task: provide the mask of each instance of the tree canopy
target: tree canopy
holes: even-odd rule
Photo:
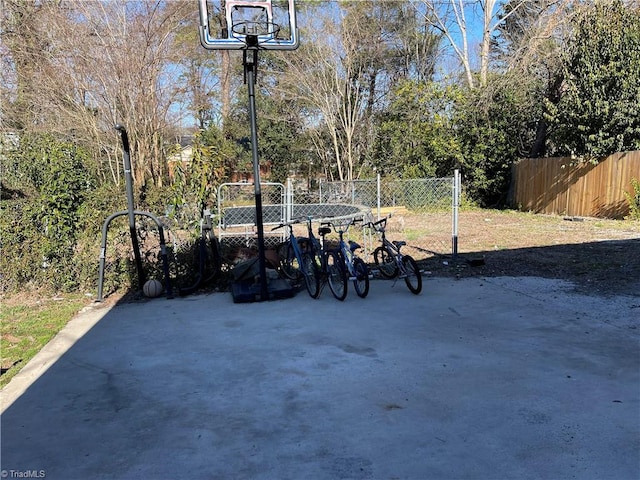
[[[640,11],[626,6],[622,0],[608,2],[596,2],[593,7],[578,9],[572,22],[573,29],[563,54],[563,80],[560,100],[551,111],[550,117],[556,126],[555,139],[559,153],[583,156],[595,159],[617,152],[640,149],[640,117],[638,110],[640,99]]]
[[[512,0],[505,2],[407,0],[398,2],[348,1],[298,2],[301,47],[295,52],[261,52],[259,82],[261,156],[270,166],[274,178],[281,179],[293,173],[347,180],[378,172],[403,177],[450,174],[453,167],[460,167],[471,197],[481,204],[499,204],[508,185],[509,165],[522,156],[570,154],[595,158],[617,151],[640,148],[640,128],[637,110],[640,93],[640,34],[638,6],[634,1]],[[136,187],[163,187],[171,183],[167,161],[180,137],[204,130],[201,141],[215,140],[223,175],[248,170],[246,106],[240,53],[202,50],[197,37],[197,3],[193,0],[108,1],[2,0],[2,29],[0,33],[2,67],[0,126],[5,135],[50,134],[60,142],[71,142],[86,151],[85,165],[97,184],[120,184],[119,146],[112,125],[123,122],[130,132]],[[11,164],[20,171],[28,166]]]

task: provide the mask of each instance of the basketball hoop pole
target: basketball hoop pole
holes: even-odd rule
[[[273,6],[273,0],[226,0],[217,12],[224,13],[221,24],[222,29],[217,36],[211,36],[216,29],[210,30],[211,16],[208,10],[208,0],[198,0],[200,21],[199,28],[200,43],[207,50],[243,50],[244,83],[248,86],[249,106],[255,202],[255,220],[257,239],[260,285],[259,294],[255,291],[255,300],[268,300],[272,298],[285,298],[292,290],[291,285],[282,286],[283,281],[269,283],[266,270],[266,259],[258,146],[255,88],[258,65],[258,50],[296,50],[299,44],[294,0],[280,0]],[[247,298],[238,282],[238,290],[234,292],[234,300]],[[286,26],[282,32],[289,38],[280,38],[280,24],[273,19],[283,19]],[[257,282],[251,287],[258,287]]]
[[[254,180],[254,186],[256,217],[256,224],[258,248],[259,273],[260,277],[260,295],[262,300],[266,300],[269,298],[268,285],[266,273],[266,263],[261,191],[260,168],[258,149],[257,121],[255,91],[255,82],[257,74],[258,60],[258,48],[257,37],[249,35],[247,38],[247,47],[243,52],[243,59],[245,82],[248,86],[249,106],[249,111],[251,135],[252,157]]]

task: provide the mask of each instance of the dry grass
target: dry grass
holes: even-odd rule
[[[477,276],[535,276],[564,279],[574,282],[578,288],[602,294],[617,294],[640,295],[640,222],[618,220],[570,218],[548,215],[537,215],[512,211],[472,210],[460,212],[459,224],[459,260],[455,264],[443,265],[439,257],[426,261],[434,275]]]

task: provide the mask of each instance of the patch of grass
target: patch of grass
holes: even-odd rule
[[[426,229],[405,229],[404,234],[406,241],[413,241],[413,242],[425,237]]]
[[[4,302],[0,314],[0,364],[2,371],[0,378],[0,387],[4,387],[18,372],[25,365],[34,357],[43,346],[47,344],[88,301],[82,294],[68,294],[63,297],[58,297],[39,300],[30,304],[20,304],[14,299]]]

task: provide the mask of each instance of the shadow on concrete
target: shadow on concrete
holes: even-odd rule
[[[425,268],[432,271],[435,276],[456,276],[462,278],[483,276],[492,277],[500,276],[529,277],[536,277],[567,280],[575,284],[576,289],[597,294],[614,295],[640,295],[640,239],[591,242],[586,243],[473,252],[460,254],[457,262],[453,262],[450,257],[434,257],[424,262]]]

